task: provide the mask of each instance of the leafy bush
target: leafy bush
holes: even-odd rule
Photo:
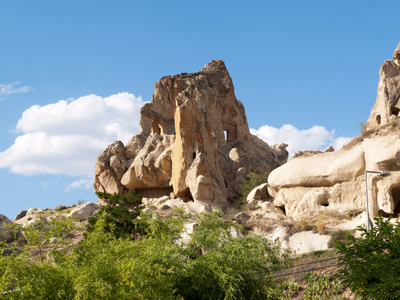
[[[147,234],[138,239],[131,239],[129,235],[116,236],[112,230],[104,231],[105,224],[113,228],[104,217],[98,218],[82,242],[73,251],[65,252],[61,251],[54,261],[45,260],[34,262],[30,259],[30,253],[26,251],[20,255],[0,256],[0,295],[5,299],[271,299],[274,294],[274,283],[270,277],[265,280],[254,280],[257,273],[268,274],[282,265],[287,255],[277,247],[272,247],[265,238],[257,236],[242,236],[240,227],[236,224],[224,222],[218,218],[218,213],[207,214],[189,217],[198,224],[197,230],[191,236],[191,241],[188,245],[182,242],[182,234],[187,217],[182,211],[164,220],[157,218],[148,218],[142,214],[137,220],[139,226],[145,226]],[[203,255],[196,254],[196,247],[203,249]]]
[[[267,182],[269,174],[267,172],[261,173],[260,173],[256,171],[252,170],[246,173],[247,180],[240,186],[240,190],[241,202],[243,202],[244,203],[247,199],[248,194],[256,187],[262,184]]]
[[[298,293],[300,289],[299,283],[287,281],[289,282],[283,282],[278,286],[276,290],[277,298],[281,300],[285,300],[287,299],[289,300],[294,298]]]
[[[328,243],[328,247],[331,248],[335,246],[335,241],[345,242],[349,239],[349,235],[351,235],[351,231],[343,230],[339,230],[331,233],[331,238],[329,242]]]
[[[339,295],[342,291],[342,285],[338,280],[333,280],[332,275],[328,274],[320,274],[315,272],[311,272],[306,274],[305,279],[307,286],[304,292],[304,297],[301,299],[308,300],[327,299],[331,299]]]
[[[94,230],[96,223],[101,222],[104,231],[112,233],[116,238],[125,237],[134,237],[135,234],[140,234],[144,232],[144,228],[140,225],[144,223],[141,223],[138,218],[142,209],[142,197],[134,191],[130,191],[130,193],[126,195],[113,194],[97,192],[96,194],[106,202],[106,205],[101,207],[99,212],[88,220],[89,223],[87,227],[87,231],[90,232]]]
[[[385,220],[381,217],[376,217],[376,226],[369,231],[360,227],[358,229],[361,233],[361,237],[348,236],[348,240],[342,242],[338,240],[335,245],[337,252],[344,255],[339,260],[339,264],[341,268],[339,271],[339,278],[355,293],[370,299],[400,299],[400,270],[399,266],[400,258],[400,227],[398,223],[391,225],[390,220]]]

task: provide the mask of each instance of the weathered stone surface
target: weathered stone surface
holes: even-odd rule
[[[393,54],[394,61],[390,60],[386,60],[382,65],[379,72],[380,78],[378,85],[377,98],[375,104],[365,125],[364,130],[368,131],[390,123],[398,121],[400,109],[400,87],[399,83],[400,79],[400,42]]]
[[[5,216],[1,214],[0,215],[0,242],[10,242],[14,239],[12,231],[4,227],[7,225],[8,225],[12,224],[11,220],[10,220]]]
[[[234,200],[247,171],[269,172],[286,161],[288,156],[286,145],[282,144],[272,148],[260,139],[250,134],[243,104],[235,98],[233,83],[223,61],[211,61],[200,72],[163,77],[156,85],[151,103],[145,104],[141,110],[140,119],[141,133],[131,138],[125,148],[121,142],[115,142],[100,154],[96,162],[94,186],[96,191],[114,193],[124,193],[129,190],[138,190],[143,194],[159,193],[158,197],[173,195],[187,201],[198,203],[219,204],[228,200]],[[161,190],[165,194],[159,194]]]
[[[340,212],[353,209],[365,209],[365,183],[364,174],[365,170],[374,171],[388,170],[392,173],[386,178],[375,174],[368,174],[368,195],[371,214],[393,215],[397,216],[400,212],[400,126],[393,124],[388,124],[389,120],[396,120],[398,107],[400,108],[400,66],[392,61],[387,61],[382,65],[380,73],[381,77],[378,87],[378,98],[369,118],[362,135],[354,139],[342,149],[336,152],[326,152],[314,153],[308,152],[293,158],[287,163],[271,172],[268,182],[272,190],[271,194],[274,198],[274,204],[284,210],[288,216],[298,220],[303,216],[312,216],[328,210],[336,210]],[[393,57],[398,60],[400,50],[398,46]],[[389,116],[395,113],[395,118]]]
[[[248,220],[250,219],[250,216],[247,214],[243,212],[239,212],[241,213],[236,214],[234,218],[238,223],[243,224]]]
[[[266,183],[260,185],[255,188],[249,193],[247,197],[247,201],[249,202],[253,200],[265,200],[269,199],[268,188],[268,184]]]
[[[295,234],[289,238],[288,246],[298,254],[308,253],[310,252],[328,250],[328,244],[332,236],[327,235],[323,235],[307,231],[303,231],[305,232],[300,232]]]
[[[68,217],[82,221],[86,220],[91,217],[97,212],[99,211],[100,207],[100,205],[96,203],[90,202],[74,207],[67,216]]]
[[[15,220],[13,221],[18,220],[26,216],[27,212],[26,210],[22,210],[14,219]]]

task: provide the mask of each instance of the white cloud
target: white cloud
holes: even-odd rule
[[[21,82],[11,82],[13,83],[4,84],[0,84],[0,96],[8,96],[12,94],[16,94],[25,93],[30,91],[34,89],[33,88],[28,86],[16,87],[21,84],[19,83]]]
[[[90,189],[92,186],[93,180],[84,178],[85,179],[77,180],[75,181],[70,184],[66,187],[66,192],[70,191],[72,189],[76,189],[81,188]]]
[[[259,137],[270,145],[285,143],[289,145],[287,148],[290,157],[295,153],[299,151],[310,150],[318,150],[322,151],[326,150],[329,146],[333,146],[337,151],[344,146],[352,138],[348,137],[335,137],[335,130],[328,131],[325,127],[315,125],[311,128],[303,130],[299,130],[290,124],[284,124],[281,128],[277,128],[266,125],[262,126],[258,130],[254,129],[250,129],[251,133]]]
[[[21,134],[9,148],[0,153],[0,168],[9,168],[12,173],[25,175],[48,174],[64,174],[72,176],[82,176],[92,179],[97,155],[116,139],[126,143],[132,135],[139,132],[139,117],[140,109],[144,103],[141,98],[128,93],[120,93],[104,98],[94,95],[90,95],[67,101],[63,100],[43,106],[35,105],[24,111],[22,116],[18,122],[16,128]],[[72,183],[70,188],[75,188],[78,183]]]

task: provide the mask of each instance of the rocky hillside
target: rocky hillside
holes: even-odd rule
[[[212,61],[197,73],[166,76],[156,83],[152,102],[142,107],[140,120],[141,132],[131,138],[126,147],[122,142],[116,141],[100,154],[96,162],[94,187],[96,191],[122,194],[134,189],[143,194],[143,201],[147,209],[157,211],[161,216],[166,215],[176,206],[193,213],[212,210],[217,207],[222,209],[226,219],[236,221],[252,232],[301,253],[327,249],[332,246],[331,241],[342,231],[353,231],[357,226],[366,224],[365,171],[389,171],[390,175],[369,174],[367,179],[370,215],[397,216],[400,212],[400,126],[398,122],[400,107],[400,68],[399,61],[400,45],[393,54],[393,60],[382,63],[376,103],[361,135],[340,150],[329,149],[325,152],[312,152],[300,153],[286,163],[287,156],[286,145],[270,146],[250,134],[243,104],[235,97],[233,84],[223,61]],[[248,195],[246,204],[240,208],[236,205],[241,184],[246,181],[246,173],[251,170],[262,172],[271,172],[267,182],[256,188]],[[13,221],[1,216],[1,225],[13,222],[23,224],[49,215],[31,208]],[[92,203],[78,206],[76,210],[90,209],[92,214],[99,206]],[[79,219],[79,213],[74,210],[68,216]],[[3,230],[2,239],[8,241],[11,237]]]

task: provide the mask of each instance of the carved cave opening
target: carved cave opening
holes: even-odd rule
[[[183,200],[185,202],[193,202],[194,200],[189,188],[186,188],[184,191],[180,192],[177,196]]]
[[[400,109],[396,107],[391,107],[391,114],[397,116],[398,116],[398,115],[400,111]]]
[[[391,195],[394,202],[394,205],[393,214],[396,218],[400,212],[400,186],[396,186],[398,187],[394,187],[391,191]]]
[[[170,196],[173,191],[173,188],[171,187],[159,188],[149,188],[151,187],[147,188],[136,189],[136,192],[140,194],[142,197],[147,198],[160,198],[164,196]]]
[[[376,121],[377,125],[380,125],[381,123],[381,116],[379,115],[376,116]]]
[[[277,206],[277,209],[281,211],[285,216],[286,214],[286,210],[284,205],[280,206]]]
[[[233,141],[237,139],[237,126],[238,125],[234,124],[223,123],[223,128],[225,139],[225,141],[229,142]]]
[[[378,212],[378,216],[379,215],[386,218],[391,217],[395,217],[399,216],[400,212],[400,186],[399,186],[392,188],[390,194],[391,192],[392,199],[394,203],[393,212],[393,214],[389,214],[384,211],[381,208]]]
[[[327,207],[329,206],[329,203],[327,198],[324,198],[322,199],[317,203],[322,206]]]
[[[152,133],[155,133],[160,135],[163,134],[162,125],[161,127],[160,120],[157,118],[153,118],[152,123]]]

